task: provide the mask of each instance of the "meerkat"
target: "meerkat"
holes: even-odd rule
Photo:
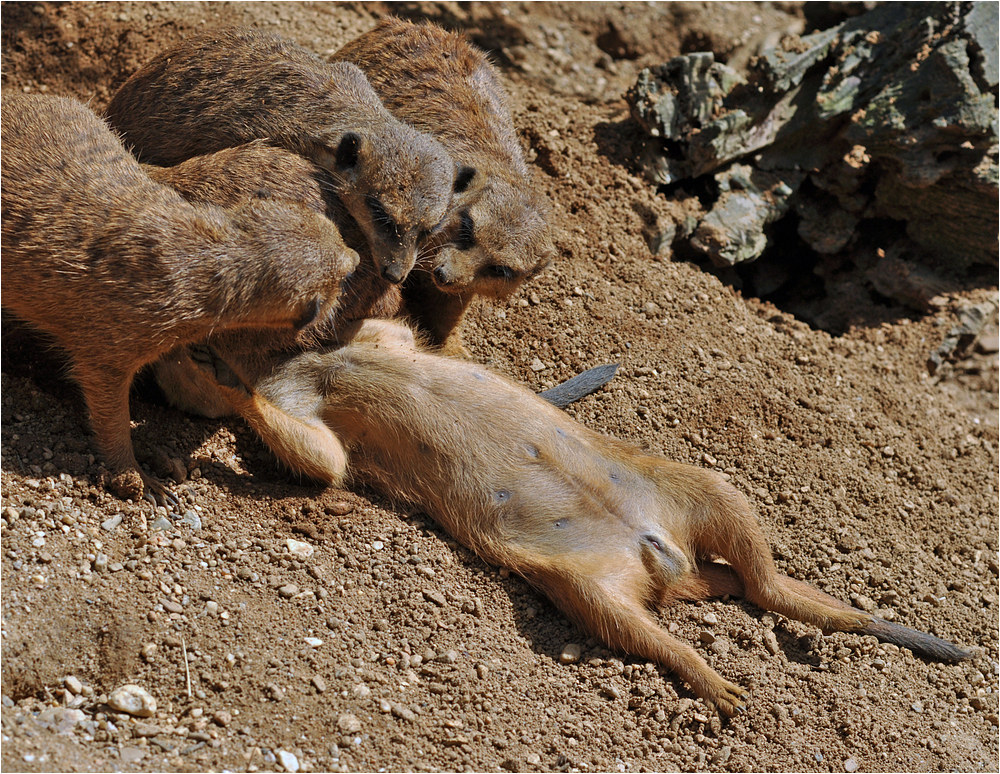
[[[182,343],[205,339],[211,332],[239,326],[301,328],[326,315],[338,296],[340,283],[358,266],[358,254],[344,244],[337,229],[325,217],[298,205],[251,201],[234,210],[190,203],[170,188],[152,181],[103,120],[73,99],[20,94],[2,99],[2,261],[3,305],[12,313],[52,336],[70,356],[72,375],[82,388],[99,448],[113,476],[111,486],[119,495],[136,499],[143,495],[162,503],[170,497],[164,486],[138,468],[130,438],[129,389],[136,371]]]
[[[247,28],[217,30],[191,37],[172,50],[158,56],[134,73],[114,94],[105,116],[141,161],[162,166],[173,165],[197,156],[262,138],[303,155],[331,172],[335,192],[365,234],[382,276],[394,283],[402,282],[416,260],[418,244],[440,229],[455,190],[461,191],[468,183],[467,175],[456,176],[455,165],[439,141],[399,120],[386,110],[361,70],[348,63],[327,63],[305,49],[278,36]]]
[[[458,327],[475,296],[505,299],[549,263],[554,254],[548,227],[548,203],[536,188],[513,124],[507,97],[498,73],[485,54],[470,44],[465,37],[432,24],[416,24],[389,17],[336,52],[330,60],[353,63],[362,69],[388,109],[403,121],[436,137],[461,167],[458,179],[470,178],[464,191],[456,194],[444,228],[429,239],[423,257],[403,290],[411,317],[430,335],[429,342],[447,353],[468,356]]]
[[[251,391],[217,356],[205,363],[246,416],[297,415],[325,425],[339,442],[339,481],[358,480],[425,509],[456,539],[485,560],[517,571],[592,635],[616,649],[660,663],[680,676],[700,697],[728,716],[742,710],[746,692],[714,671],[692,647],[662,630],[648,606],[736,593],[764,609],[831,631],[866,633],[937,660],[954,661],[971,657],[968,651],[936,637],[882,620],[777,572],[766,539],[745,498],[718,473],[652,456],[626,443],[589,430],[530,391],[476,364],[420,350],[410,329],[390,321],[361,322],[346,347],[296,356]]]
[[[215,333],[207,342],[233,362],[241,362],[244,375],[259,374],[278,353],[296,351],[337,341],[338,329],[353,321],[370,317],[392,317],[399,314],[402,303],[399,285],[386,280],[375,267],[366,241],[335,195],[329,173],[304,157],[259,139],[246,144],[198,156],[171,167],[143,166],[151,178],[176,190],[189,201],[236,209],[249,201],[263,200],[302,206],[328,218],[341,232],[346,242],[357,247],[361,259],[357,268],[343,283],[335,313],[303,330],[245,329]],[[152,366],[153,376],[169,402],[181,410],[213,419],[237,413],[216,388],[215,384],[193,360],[190,348],[183,345],[160,357]]]

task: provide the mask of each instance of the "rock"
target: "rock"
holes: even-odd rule
[[[322,639],[315,637],[305,637],[304,640],[307,645],[312,648],[317,648],[322,646],[324,641]]]
[[[399,704],[393,704],[391,708],[391,712],[394,716],[409,722],[415,722],[417,718],[416,714],[411,709]]]
[[[284,598],[290,598],[298,594],[299,590],[297,586],[293,584],[286,584],[279,587],[278,590],[279,595]]]
[[[229,711],[223,710],[219,710],[213,714],[212,721],[217,725],[223,727],[228,727],[232,722],[232,715]]]
[[[217,602],[213,600],[206,601],[205,609],[208,614],[212,616],[218,615],[219,610],[219,606]]]
[[[538,766],[541,762],[541,757],[536,753],[530,753],[525,756],[526,763]]]
[[[110,561],[108,556],[103,553],[98,553],[93,563],[94,571],[101,573],[107,571]]]
[[[348,713],[341,713],[337,719],[337,727],[343,734],[351,734],[359,732],[362,728],[362,724],[354,714]]]
[[[539,358],[535,357],[532,361],[529,367],[532,371],[536,372],[540,372],[546,370],[548,366]]]
[[[764,633],[763,638],[764,645],[767,651],[772,655],[776,655],[779,653],[780,649],[777,639],[773,631],[769,630]]]
[[[564,664],[568,664],[578,662],[582,653],[582,645],[575,643],[568,643],[563,648],[559,658],[560,662]]]
[[[149,524],[149,528],[151,532],[158,532],[173,530],[174,524],[165,515],[159,515],[154,521]]]
[[[64,685],[73,695],[80,695],[83,690],[83,685],[79,679],[72,675],[67,675],[63,681]]]
[[[301,559],[306,559],[312,556],[315,550],[314,546],[308,543],[287,538],[286,543],[289,553]]]
[[[311,680],[312,685],[313,685],[318,693],[324,693],[327,688],[325,681],[322,676],[318,675],[314,675]]]
[[[138,717],[151,717],[156,711],[156,701],[145,689],[133,684],[126,684],[114,690],[109,696],[107,703],[112,709]]]
[[[422,593],[425,599],[432,602],[440,607],[444,607],[447,603],[446,598],[439,591],[433,590],[424,590]]]
[[[70,734],[77,725],[85,720],[87,716],[81,711],[77,709],[53,708],[47,708],[38,713],[35,720],[42,726],[60,734]]]
[[[708,625],[714,625],[718,624],[718,617],[714,613],[710,612],[706,612],[702,617],[702,622]]]
[[[120,756],[122,763],[129,765],[133,765],[142,760],[145,756],[146,752],[138,747],[122,747],[120,751]]]
[[[709,645],[716,642],[716,635],[708,630],[701,630],[698,635],[699,641],[705,644]]]
[[[187,524],[194,530],[200,530],[202,527],[202,520],[198,513],[192,509],[188,509],[181,517],[181,522]]]
[[[844,767],[844,771],[849,773],[857,771],[859,767],[859,765],[855,758],[851,757],[844,761],[843,765]]]
[[[119,513],[101,523],[101,528],[106,531],[110,532],[120,525],[123,519],[123,515]]]
[[[299,771],[300,766],[297,757],[290,752],[278,749],[275,752],[278,762],[286,772],[290,772],[292,774]]]

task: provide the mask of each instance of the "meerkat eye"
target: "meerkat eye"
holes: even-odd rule
[[[401,236],[398,225],[395,221],[388,213],[380,201],[376,197],[369,195],[365,200],[374,225],[380,231],[385,235],[395,239],[400,240]]]
[[[515,272],[507,266],[499,265],[493,265],[486,268],[489,274],[497,278],[507,281],[512,280],[515,276]]]
[[[359,149],[361,141],[359,136],[353,132],[349,132],[343,136],[337,148],[336,155],[336,164],[339,169],[348,169],[353,167],[357,164]]]
[[[473,167],[463,166],[457,172],[453,189],[455,193],[463,193],[469,186],[477,174],[477,170]]]
[[[467,211],[463,211],[460,215],[460,223],[455,243],[456,248],[460,250],[468,250],[476,245],[474,221]]]

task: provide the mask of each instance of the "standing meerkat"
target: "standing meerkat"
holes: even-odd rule
[[[440,228],[456,188],[461,190],[469,181],[456,173],[453,161],[439,142],[399,120],[386,110],[360,69],[348,63],[326,63],[310,52],[278,36],[245,27],[209,32],[191,37],[172,50],[159,55],[134,73],[114,94],[105,116],[141,162],[170,166],[197,156],[262,138],[303,155],[331,172],[335,192],[365,234],[380,272],[388,281],[401,283],[415,262],[419,243]]]
[[[456,195],[444,228],[429,240],[426,252],[404,290],[410,316],[430,335],[430,342],[447,353],[468,355],[457,329],[469,305],[476,295],[502,299],[512,294],[526,280],[548,264],[554,253],[547,224],[548,204],[535,185],[514,127],[504,87],[486,55],[469,43],[465,37],[431,24],[416,24],[389,17],[336,52],[331,60],[360,66],[387,108],[403,121],[436,137],[460,166],[459,178],[470,177],[465,191]]]
[[[742,710],[745,691],[716,673],[692,647],[661,629],[649,605],[735,594],[762,608],[831,631],[865,633],[940,661],[957,661],[972,654],[949,642],[878,618],[777,572],[765,537],[745,498],[717,473],[651,456],[628,444],[591,431],[523,387],[475,364],[420,351],[406,326],[375,320],[363,322],[346,347],[326,352],[308,352],[294,358],[251,391],[218,359],[209,363],[245,416],[256,414],[273,423],[272,411],[322,422],[340,442],[340,481],[351,477],[424,508],[458,541],[487,561],[513,569],[536,586],[589,633],[618,650],[668,666],[701,697],[727,716]]]
[[[129,412],[129,389],[136,371],[172,348],[232,327],[302,327],[327,315],[338,294],[341,281],[357,267],[358,254],[345,246],[337,229],[324,216],[297,205],[250,201],[234,211],[190,203],[170,188],[152,181],[103,121],[84,106],[68,98],[15,95],[2,99],[2,250],[3,305],[15,315],[54,337],[70,356],[72,375],[82,388],[100,450],[113,475],[112,488],[123,497],[147,496],[161,503],[170,496],[163,485],[140,470],[132,448]]]

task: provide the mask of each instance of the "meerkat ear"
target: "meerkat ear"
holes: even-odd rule
[[[336,155],[336,164],[339,169],[348,169],[352,168],[357,164],[361,138],[355,133],[349,132],[344,134],[337,148]]]
[[[462,166],[457,171],[453,189],[455,193],[462,193],[466,191],[477,175],[477,171],[474,167]]]

